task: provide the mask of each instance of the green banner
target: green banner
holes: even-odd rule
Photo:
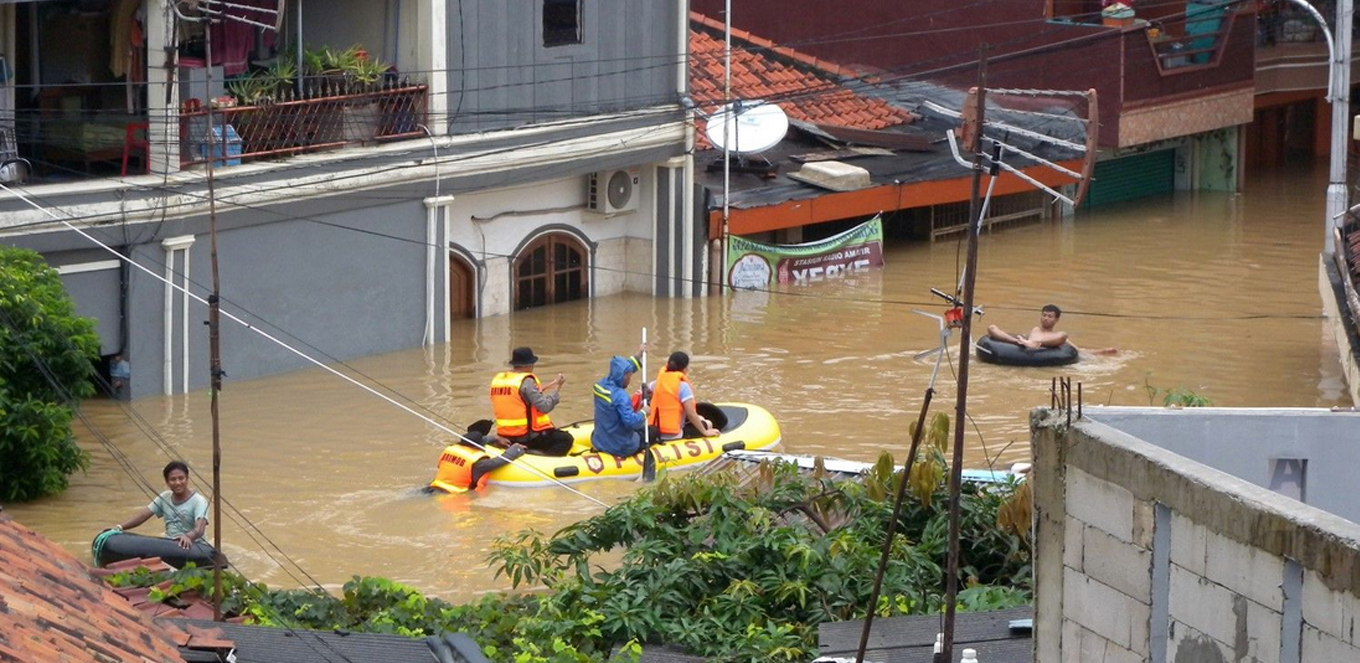
[[[726,264],[727,284],[736,289],[764,289],[775,283],[812,282],[841,276],[848,272],[880,267],[884,264],[882,220],[878,215],[870,220],[854,228],[824,240],[794,245],[774,245],[757,242],[738,236],[729,236]]]

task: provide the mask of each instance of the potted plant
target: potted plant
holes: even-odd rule
[[[382,109],[379,99],[369,94],[381,90],[383,85],[383,79],[389,68],[388,64],[368,57],[366,52],[358,45],[349,50],[345,68],[343,72],[347,81],[347,92],[354,96],[346,102],[342,115],[345,141],[362,142],[374,140],[380,134]]]

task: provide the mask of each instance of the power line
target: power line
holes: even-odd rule
[[[228,311],[223,315],[304,360],[379,398],[420,419],[455,438],[480,449],[486,449],[483,445],[461,434],[383,393],[331,367]],[[70,229],[126,263],[203,304],[207,304],[207,300],[127,257],[75,226],[62,220]],[[570,486],[550,474],[523,463],[522,467],[579,496],[600,506],[607,507],[605,503]],[[10,192],[37,209],[58,219],[56,214],[30,200],[7,185],[0,183],[0,188]],[[520,462],[517,458],[514,463]]]
[[[860,77],[849,81],[827,82],[821,85],[807,87],[799,91],[781,95],[769,95],[771,101],[790,101],[841,89],[853,89],[856,84],[880,88],[883,81],[899,82],[909,79],[946,71],[970,63],[963,63],[912,74],[900,74],[885,80],[882,73],[873,75],[873,81],[865,77]],[[1052,50],[1062,49],[1097,38],[1107,38],[1120,36],[1120,31],[1109,31],[1039,46],[1024,50],[996,56],[999,61],[1017,56],[1035,55]],[[915,66],[948,60],[963,55],[959,53],[945,55],[929,60],[916,62],[910,66]],[[1002,45],[1034,40],[1035,35],[1029,34],[1002,43]],[[527,113],[542,112],[541,109],[525,109]],[[675,95],[668,93],[664,98],[671,99]],[[1178,16],[1172,16],[1163,20],[1173,20]],[[1233,4],[1247,0],[1232,0]],[[894,71],[884,73],[897,73],[904,68]],[[1050,28],[1048,32],[1061,28]],[[1185,14],[1177,15],[1183,18]]]
[[[1322,319],[1318,314],[1246,314],[1231,316],[1200,316],[1145,314],[1126,314],[1103,311],[1066,309],[1065,314],[1078,316],[1129,319],[1178,321],[1206,321],[1297,320]],[[306,215],[291,215],[266,206],[219,198],[219,202],[243,209],[277,216],[277,221],[302,221],[336,229],[422,247],[448,248],[421,240],[332,222]],[[741,290],[793,297],[830,300],[847,303],[879,306],[934,307],[939,303],[926,300],[856,298],[772,288],[745,288]],[[330,360],[352,368],[319,348],[275,325],[239,303],[223,297],[223,301],[229,303],[273,328],[323,354]],[[723,284],[704,277],[689,278],[673,276],[667,279],[705,287]],[[593,270],[636,276],[655,276],[649,272],[592,265]],[[502,258],[512,260],[519,256],[466,248],[468,252],[483,258]],[[990,310],[1030,312],[1039,308],[999,305],[991,305]],[[175,190],[176,194],[203,199],[204,194]],[[40,197],[29,194],[33,199],[46,204],[53,209],[62,209]],[[148,257],[151,264],[164,268],[165,264]],[[189,283],[200,288],[205,286],[189,278]],[[171,270],[176,277],[185,277],[179,271]],[[149,185],[138,185],[144,189],[155,189]],[[392,200],[407,200],[407,197],[393,197]],[[41,223],[48,226],[59,221]],[[69,220],[81,220],[78,216]]]

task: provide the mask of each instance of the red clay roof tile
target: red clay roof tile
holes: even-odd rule
[[[732,97],[739,99],[775,101],[791,118],[820,124],[877,130],[906,123],[912,119],[909,113],[882,100],[857,94],[838,81],[852,72],[784,47],[734,28],[731,73]],[[722,23],[692,12],[690,38],[690,96],[700,108],[709,111],[721,107],[725,95]],[[701,133],[699,139],[701,148],[711,147]]]
[[[85,566],[59,547],[6,516],[0,515],[0,570],[0,622],[3,626],[4,638],[0,645],[0,658],[21,661],[43,661],[121,663],[178,663],[182,661],[174,641],[147,617],[95,578]]]

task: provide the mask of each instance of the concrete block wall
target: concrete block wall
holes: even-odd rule
[[[1063,529],[1062,570],[1062,661],[1075,663],[1089,661],[1135,662],[1148,660],[1148,629],[1151,616],[1151,543],[1135,531],[1135,512],[1140,504],[1128,490],[1075,468],[1068,468],[1066,512]]]
[[[1032,418],[1035,464],[1036,606],[1035,661],[1187,663],[1249,662],[1268,663],[1360,661],[1360,525],[1269,491],[1180,456],[1099,423],[1084,421],[1070,427],[1047,411],[1036,411]]]

